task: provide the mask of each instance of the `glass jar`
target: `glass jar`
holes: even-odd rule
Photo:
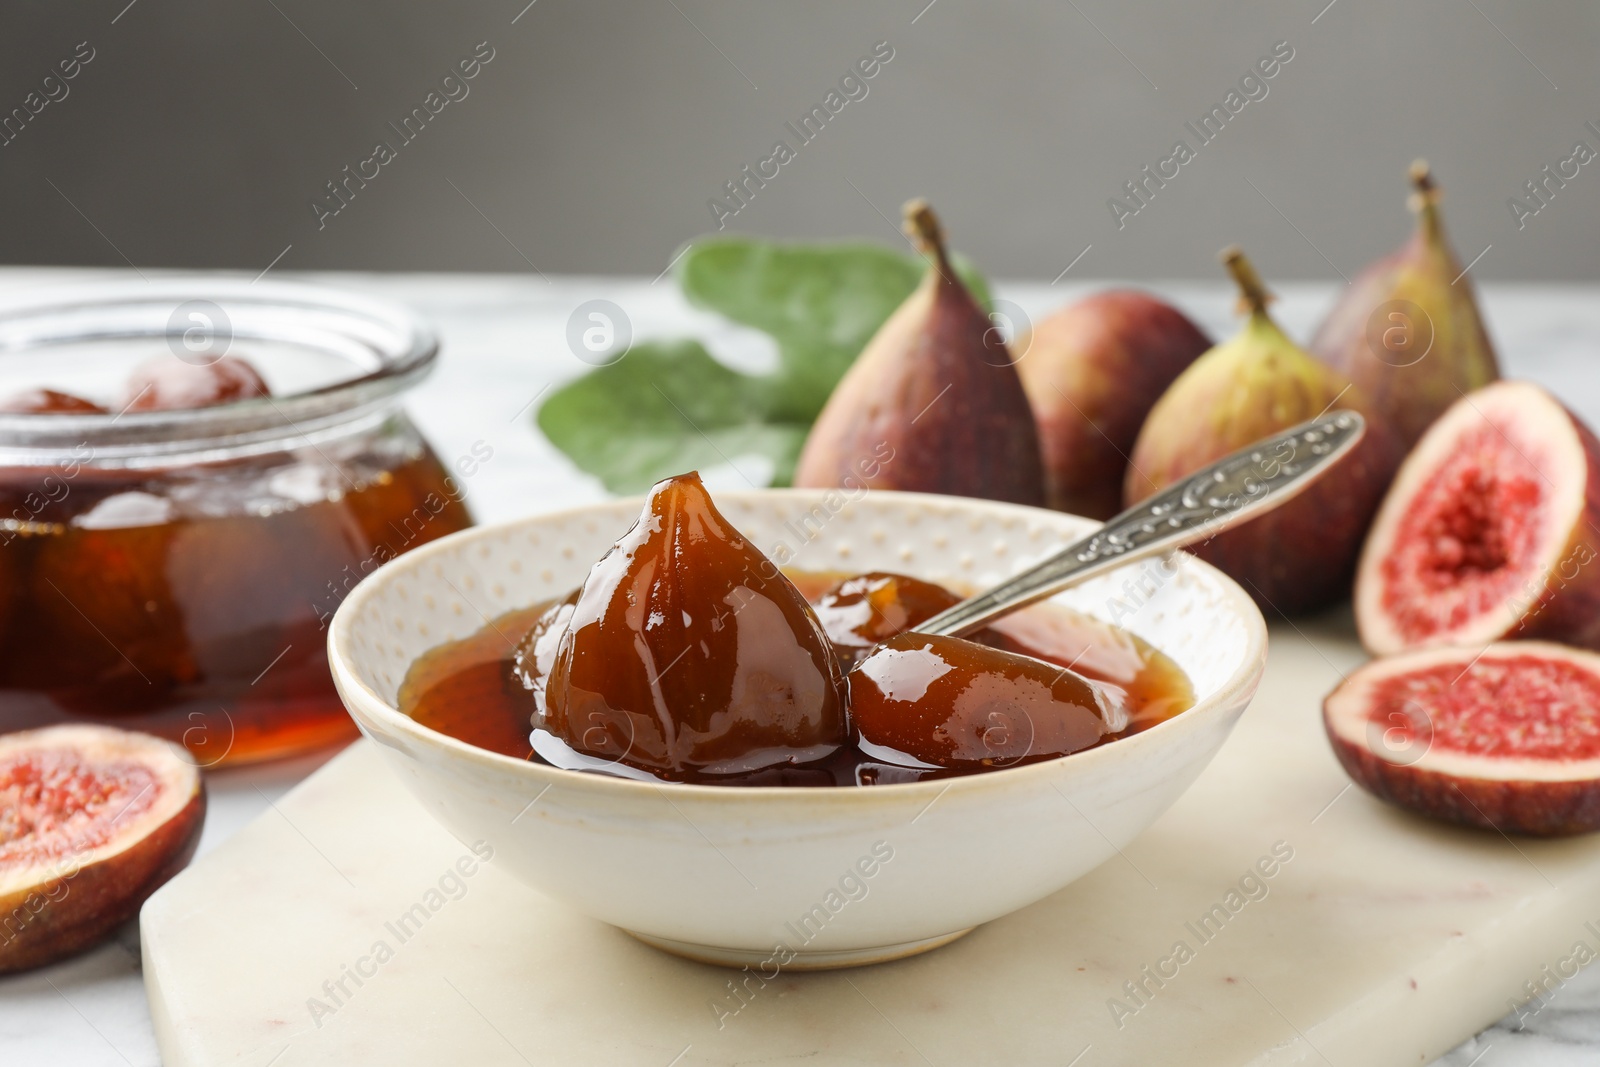
[[[258,760],[298,752],[356,735],[332,685],[325,654],[326,625],[348,589],[388,558],[471,524],[460,479],[446,471],[400,407],[401,396],[432,370],[437,340],[407,312],[379,301],[293,283],[207,280],[95,283],[15,294],[0,300],[0,397],[28,387],[49,387],[92,398],[109,397],[134,364],[153,356],[204,364],[225,353],[248,359],[265,378],[274,395],[196,409],[96,414],[0,414],[0,731],[71,721],[94,721],[155,733],[186,745],[202,766]]]

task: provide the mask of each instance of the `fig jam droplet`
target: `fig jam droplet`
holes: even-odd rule
[[[544,706],[534,708],[534,747],[555,762],[551,738],[591,761],[625,765],[668,780],[688,780],[819,760],[848,741],[845,688],[835,656],[811,608],[788,579],[717,511],[697,474],[666,479],[653,488],[637,524],[591,570],[580,591],[548,679]]]
[[[1055,758],[1093,746],[1128,727],[1127,712],[1090,681],[1063,668],[1033,658],[1005,652],[957,638],[904,633],[880,645],[851,673],[851,715],[864,752],[890,762],[971,771]]]

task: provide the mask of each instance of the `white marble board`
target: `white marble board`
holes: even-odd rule
[[[1526,841],[1432,824],[1384,806],[1352,787],[1330,754],[1317,716],[1322,694],[1362,657],[1343,624],[1276,626],[1269,670],[1258,698],[1219,757],[1180,803],[1116,859],[1062,892],[927,956],[867,969],[751,980],[745,1001],[728,991],[735,972],[674,959],[526,889],[440,830],[392,777],[368,742],[353,747],[153,897],[142,915],[144,975],[166,1065],[518,1064],[635,1064],[652,1067],[771,1062],[846,1064],[1299,1065],[1366,1067],[1425,1063],[1503,1015],[1545,971],[1568,969],[1576,943],[1600,949],[1600,841]],[[417,903],[428,917],[395,925]],[[1143,983],[1142,1004],[1128,994],[1125,982]],[[1228,916],[1199,927],[1216,904]]]

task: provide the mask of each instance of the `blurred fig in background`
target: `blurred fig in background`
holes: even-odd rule
[[[1037,427],[1011,355],[997,329],[951,267],[939,222],[925,201],[913,199],[904,208],[906,232],[931,259],[922,283],[880,328],[836,388],[810,432],[797,465],[794,484],[801,487],[865,487],[937,493],[1037,505],[1044,504],[1044,479]]]
[[[31,388],[13,394],[0,400],[0,413],[7,414],[104,414],[108,411],[96,403],[72,394],[46,388]]]
[[[131,412],[165,411],[207,407],[270,395],[270,389],[254,366],[243,358],[226,355],[207,356],[191,362],[166,353],[147,359],[134,368],[125,384],[118,409]]]
[[[1410,207],[1417,216],[1417,227],[1411,238],[1394,253],[1369,265],[1349,287],[1316,332],[1309,348],[1318,358],[1351,380],[1409,448],[1444,410],[1465,394],[1499,379],[1497,361],[1472,292],[1471,283],[1445,237],[1439,208],[1440,192],[1425,161],[1412,163]]]
[[[1037,420],[1044,459],[1048,505],[1059,510],[1105,520],[1120,512],[1128,458],[1146,417],[1163,392],[1192,362],[1213,345],[1210,339],[1180,311],[1146,292],[1114,290],[1088,296],[1053,313],[1016,342],[1017,368]]]
[[[1228,454],[1339,406],[1368,413],[1358,389],[1293,344],[1267,314],[1268,292],[1243,254],[1235,247],[1225,250],[1222,259],[1241,290],[1241,305],[1250,315],[1239,335],[1211,349],[1184,372],[1155,405],[1138,437],[1127,474],[1126,491],[1129,506]],[[1366,436],[1356,449],[1316,483],[1287,503],[1196,546],[1195,552],[1241,583],[1265,611],[1286,616],[1323,607],[1347,595],[1363,538],[1401,457],[1398,443],[1380,418],[1369,417]],[[1287,456],[1264,456],[1264,463],[1283,462]]]

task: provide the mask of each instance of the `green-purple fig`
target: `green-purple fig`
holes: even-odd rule
[[[1408,449],[1446,408],[1466,394],[1500,378],[1496,357],[1472,293],[1471,283],[1445,237],[1439,208],[1440,192],[1425,161],[1412,163],[1410,205],[1418,220],[1413,236],[1395,252],[1365,267],[1321,324],[1309,346],[1314,355],[1352,381],[1365,395],[1373,411],[1387,421]]]
[[[1184,313],[1150,294],[1132,290],[1114,290],[1094,294],[1060,309],[1039,322],[1028,336],[1016,341],[1017,368],[1037,420],[1045,466],[1047,502],[1054,509],[1106,520],[1120,511],[1127,460],[1150,409],[1178,376],[1213,343]]]
[[[1223,251],[1223,260],[1241,290],[1241,305],[1250,315],[1240,334],[1208,351],[1177,379],[1151,411],[1132,453],[1124,487],[1129,506],[1234,451],[1340,406],[1368,413],[1360,393],[1344,378],[1293,344],[1265,311],[1270,295],[1237,247]],[[1195,552],[1241,583],[1263,609],[1274,614],[1290,615],[1321,608],[1347,595],[1364,536],[1401,456],[1398,443],[1381,419],[1369,417],[1367,433],[1360,445],[1314,485],[1278,508],[1228,530],[1196,547]]]
[[[952,269],[938,220],[925,201],[915,199],[904,206],[905,230],[931,261],[922,283],[882,326],[835,389],[813,427],[798,462],[793,484],[803,487],[868,487],[985,498],[1034,505],[1044,504],[1044,478],[1037,426],[1012,358],[998,330]]]

